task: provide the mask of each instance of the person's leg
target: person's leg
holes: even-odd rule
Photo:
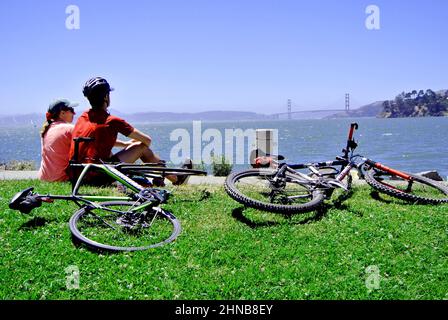
[[[157,163],[161,160],[157,155],[153,153],[151,149],[147,148],[143,143],[137,142],[130,145],[124,149],[118,152],[114,155],[122,162],[127,163],[133,163],[139,159],[146,163]]]
[[[124,149],[118,152],[114,155],[122,162],[127,163],[133,163],[139,159],[146,163],[158,163],[162,159],[157,155],[150,149],[140,142],[137,142],[130,145]],[[177,176],[173,175],[170,175],[165,177],[173,183],[177,182]]]

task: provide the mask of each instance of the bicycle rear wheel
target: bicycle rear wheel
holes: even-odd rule
[[[235,200],[247,206],[266,211],[277,213],[292,214],[290,213],[308,212],[313,210],[320,206],[324,199],[323,191],[318,189],[313,189],[309,186],[305,184],[301,184],[292,180],[292,176],[286,172],[286,178],[281,185],[273,183],[275,171],[271,170],[255,169],[231,174],[226,178],[225,185],[225,189],[229,196]]]
[[[144,250],[161,246],[174,241],[181,231],[180,223],[175,216],[169,212],[157,207],[153,208],[148,208],[138,211],[133,209],[140,204],[130,201],[114,201],[110,202],[101,203],[98,208],[94,208],[87,206],[82,207],[74,213],[69,222],[69,227],[74,239],[81,242],[94,249],[109,251],[133,251]]]
[[[393,197],[412,202],[424,204],[435,204],[448,203],[448,187],[441,184],[431,179],[421,176],[413,174],[408,174],[411,178],[411,180],[406,180],[392,173],[375,168],[371,168],[364,172],[366,182],[372,187],[377,190]]]

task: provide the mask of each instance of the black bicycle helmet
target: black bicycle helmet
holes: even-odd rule
[[[83,93],[85,97],[89,97],[92,93],[97,93],[102,92],[107,93],[114,90],[115,89],[111,88],[107,80],[101,77],[96,77],[92,78],[86,82],[83,89]]]

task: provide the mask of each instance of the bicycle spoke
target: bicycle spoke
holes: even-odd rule
[[[249,177],[245,178],[238,181],[235,186],[241,193],[253,199],[261,201],[267,201],[271,203],[290,204],[303,201],[308,201],[311,197],[310,190],[299,184],[294,180],[289,177],[281,180],[274,181],[273,177],[266,175],[267,176]]]
[[[116,228],[110,224],[106,222],[103,218],[97,215],[90,211],[88,214],[92,216],[96,219],[100,221],[107,226],[115,230],[116,230]]]

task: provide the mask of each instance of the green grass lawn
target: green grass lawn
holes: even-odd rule
[[[181,221],[183,230],[177,241],[160,248],[135,253],[99,254],[73,245],[67,223],[76,208],[75,204],[64,201],[41,205],[28,216],[8,209],[8,202],[17,191],[33,185],[39,193],[69,194],[69,184],[50,184],[37,181],[0,181],[0,299],[256,299],[448,299],[448,205],[438,206],[413,205],[381,195],[371,194],[369,187],[356,187],[351,197],[339,202],[336,194],[322,211],[288,217],[244,208],[227,196],[221,186],[191,186],[177,189],[165,208],[171,210]],[[79,289],[68,289],[66,285],[66,267],[77,266],[80,272]],[[205,188],[211,195],[202,200]]]

